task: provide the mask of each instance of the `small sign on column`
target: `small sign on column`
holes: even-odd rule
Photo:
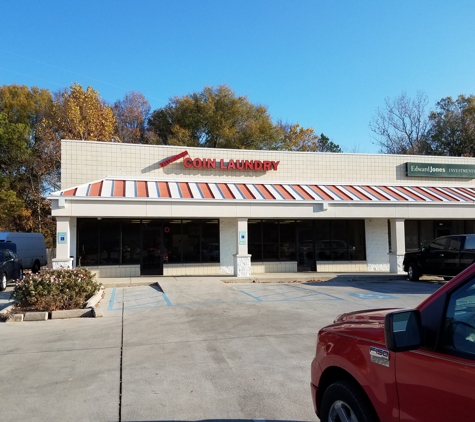
[[[58,232],[58,244],[67,244],[67,233],[65,232]]]

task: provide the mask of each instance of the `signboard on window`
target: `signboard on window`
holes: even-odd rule
[[[421,163],[406,162],[406,176],[411,177],[416,176],[416,177],[461,178],[475,178],[475,165],[447,164]]]

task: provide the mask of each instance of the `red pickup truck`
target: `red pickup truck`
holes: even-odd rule
[[[320,330],[315,356],[311,365],[311,392],[316,415],[324,422],[357,422],[475,421],[475,263],[446,284],[414,309],[379,309],[342,314],[335,319],[334,323]]]

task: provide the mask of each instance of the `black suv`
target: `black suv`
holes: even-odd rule
[[[405,254],[403,264],[404,269],[408,274],[408,278],[412,281],[417,281],[421,275],[436,275],[444,277],[451,277],[456,275],[475,261],[475,234],[467,234],[463,235],[454,235],[439,237],[420,250],[415,252],[409,252]]]

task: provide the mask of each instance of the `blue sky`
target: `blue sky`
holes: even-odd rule
[[[273,119],[314,128],[317,133],[324,133],[348,152],[378,152],[368,126],[377,108],[383,106],[385,97],[395,97],[404,91],[413,98],[419,90],[428,95],[430,108],[443,97],[475,94],[475,0],[397,0],[225,0],[109,1],[27,1],[0,2],[0,84],[21,84],[57,90],[78,82],[85,87],[93,86],[108,103],[123,98],[127,90],[139,91],[147,97],[153,110],[164,106],[170,98],[200,91],[206,86],[226,84],[239,95],[247,95],[251,102],[267,106]]]

